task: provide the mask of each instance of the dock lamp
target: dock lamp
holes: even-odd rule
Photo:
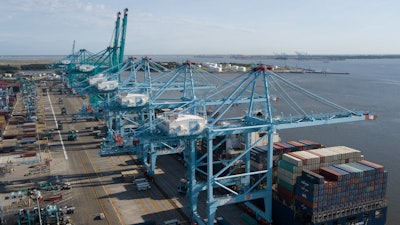
[[[41,195],[40,191],[37,191],[35,192],[37,204],[38,209],[39,223],[41,225],[42,225],[41,210],[39,202],[39,198]]]

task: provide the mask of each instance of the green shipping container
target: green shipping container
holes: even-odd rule
[[[281,160],[278,162],[278,166],[286,170],[291,172],[292,173],[298,173],[298,167],[286,161],[282,160]]]
[[[293,192],[294,188],[294,186],[290,185],[290,184],[280,179],[278,179],[278,184],[282,186],[288,190]]]

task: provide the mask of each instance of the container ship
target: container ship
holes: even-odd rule
[[[280,225],[384,225],[386,221],[387,205],[386,192],[388,173],[383,166],[364,159],[361,151],[343,146],[326,147],[317,143],[307,140],[302,140],[283,143],[274,143],[274,174],[273,197],[273,224]],[[251,153],[252,167],[262,167],[261,163],[266,154],[266,145],[253,148]],[[262,210],[264,206],[262,201],[255,201],[254,204]]]

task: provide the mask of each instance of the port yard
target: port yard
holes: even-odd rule
[[[185,170],[183,163],[177,156],[163,156],[159,158],[154,181],[149,181],[151,188],[145,191],[139,191],[132,182],[124,182],[120,172],[136,170],[140,171],[135,155],[123,155],[108,157],[99,157],[98,150],[101,140],[95,136],[97,128],[105,125],[103,121],[88,121],[84,120],[72,121],[72,115],[82,104],[83,99],[79,96],[60,94],[58,88],[61,83],[49,81],[53,91],[43,92],[41,87],[37,88],[38,117],[44,117],[43,123],[34,123],[37,133],[33,139],[46,132],[53,132],[35,144],[23,143],[23,125],[7,125],[3,133],[9,138],[3,140],[3,148],[13,146],[13,152],[2,154],[0,160],[3,170],[0,188],[1,195],[2,217],[5,224],[15,224],[19,221],[16,212],[23,209],[29,210],[39,206],[44,208],[49,205],[56,205],[61,209],[72,224],[134,224],[146,221],[154,221],[158,224],[171,219],[177,219],[183,224],[189,224],[187,205],[189,200],[184,195],[178,194],[177,189],[180,178],[184,176]],[[220,213],[234,224],[246,224],[240,218],[242,210],[235,205],[223,207]],[[21,105],[21,96],[17,96],[13,114],[23,114],[24,110]],[[75,141],[67,141],[68,133],[71,129],[78,130],[79,138]],[[205,196],[200,196],[199,213],[205,215],[205,207],[200,205],[205,202]],[[62,105],[67,109],[67,114],[62,115]],[[37,190],[42,194],[41,199],[36,198]],[[62,188],[65,182],[71,185],[66,189]],[[27,123],[22,123],[26,126],[34,126]],[[62,123],[62,130],[57,129]],[[62,103],[59,102],[59,97],[63,99]],[[27,218],[20,216],[21,221]],[[75,209],[69,210],[67,215],[66,209]]]

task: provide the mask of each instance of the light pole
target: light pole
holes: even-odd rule
[[[42,225],[41,212],[39,201],[40,193],[40,191],[37,191],[35,192],[37,204],[38,209],[39,223],[41,225]]]

